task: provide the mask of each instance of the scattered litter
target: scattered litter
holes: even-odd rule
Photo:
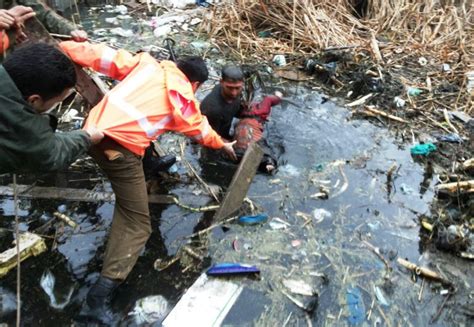
[[[268,215],[264,214],[257,214],[259,215],[247,216],[241,216],[238,220],[239,223],[249,225],[253,225],[263,223],[268,220]]]
[[[17,310],[17,302],[16,295],[6,289],[2,287],[0,287],[0,318],[7,316]]]
[[[119,23],[118,18],[116,17],[107,17],[109,18],[105,18],[105,22],[115,25],[118,25]]]
[[[189,23],[189,25],[193,26],[198,24],[202,22],[202,19],[195,17],[197,18],[193,18]]]
[[[447,73],[451,72],[451,68],[449,64],[443,64],[442,66],[442,70],[443,72],[447,72]]]
[[[97,29],[93,31],[93,34],[96,36],[106,36],[107,34],[107,29],[103,28],[99,28],[101,29]]]
[[[195,326],[221,326],[224,319],[242,292],[243,287],[236,284],[230,281],[218,278],[209,278],[206,274],[202,274],[187,291],[181,298],[177,304],[162,323],[162,327],[183,326],[189,326],[191,323]]]
[[[329,218],[333,215],[330,212],[325,209],[319,208],[313,210],[312,214],[314,221],[315,224],[321,223],[325,218]]]
[[[280,173],[287,176],[298,176],[300,175],[300,171],[294,166],[290,164],[286,164],[286,165],[280,167],[278,171]]]
[[[466,86],[468,93],[472,94],[474,91],[474,71],[469,71],[465,74],[467,81]]]
[[[297,247],[301,246],[302,243],[301,240],[292,240],[291,243],[292,247]]]
[[[309,313],[313,313],[317,306],[318,302],[318,298],[317,294],[313,296],[310,298],[305,298],[304,301],[301,301],[292,296],[285,291],[283,289],[281,292],[292,302],[298,307],[307,312]]]
[[[315,295],[316,292],[314,290],[310,285],[303,281],[299,280],[283,280],[283,285],[289,289],[292,293],[307,296],[311,296]]]
[[[274,230],[280,230],[285,229],[290,226],[292,225],[289,223],[279,218],[275,217],[269,222],[269,226]]]
[[[448,112],[448,114],[458,119],[464,123],[468,123],[472,118],[470,115],[464,112],[460,111],[450,111],[452,112]]]
[[[405,194],[409,195],[414,194],[415,190],[411,187],[403,183],[400,185],[400,189],[403,194]]]
[[[68,123],[75,119],[76,118],[81,118],[78,120],[83,120],[82,117],[75,117],[80,113],[75,109],[70,109],[61,116],[60,121],[63,122]]]
[[[316,172],[323,172],[325,167],[324,163],[320,163],[316,164],[314,170],[315,168]]]
[[[350,325],[358,325],[362,323],[365,319],[365,307],[361,293],[359,289],[355,287],[348,289],[346,293],[346,299],[349,312],[348,319]]]
[[[44,252],[47,248],[43,238],[35,234],[26,232],[20,235],[20,252],[21,262],[30,257],[31,256],[36,256]],[[5,275],[13,268],[17,265],[17,250],[16,245],[0,254],[0,277],[3,277]]]
[[[422,66],[423,66],[427,65],[428,61],[425,57],[421,57],[418,59],[418,63]]]
[[[440,291],[440,295],[445,295],[449,294],[449,290],[445,289],[444,289]]]
[[[388,307],[389,305],[389,303],[385,297],[382,290],[377,286],[374,286],[374,292],[377,299],[382,306],[384,306]]]
[[[128,8],[124,5],[119,5],[117,6],[111,11],[108,12],[113,12],[118,13],[124,15],[128,13]]]
[[[195,6],[196,4],[196,0],[152,0],[151,2],[156,5],[163,6],[167,8],[182,9],[184,9],[189,6]]]
[[[152,324],[160,321],[165,317],[169,310],[169,305],[167,300],[163,296],[159,295],[153,295],[137,300],[133,309],[128,315],[134,317],[135,322],[137,325]]]
[[[60,213],[64,214],[67,210],[67,206],[64,204],[62,204],[58,206],[57,211]]]
[[[165,26],[161,26],[154,29],[153,33],[155,37],[162,37],[168,35],[171,31],[172,30],[170,26],[168,25],[163,25]]]
[[[177,173],[178,171],[178,165],[177,167],[176,163],[172,165],[168,170],[169,173]]]
[[[397,108],[403,108],[405,106],[406,102],[405,100],[400,97],[399,98],[398,96],[394,98],[394,102]]]
[[[435,136],[439,141],[451,143],[462,143],[463,141],[463,140],[459,135],[455,133],[450,133],[452,134],[442,135],[437,135]]]
[[[247,274],[260,273],[260,270],[255,266],[250,265],[246,264],[234,263],[219,263],[221,264],[216,264],[207,270],[206,274],[212,276],[228,275],[239,274]]]
[[[285,66],[287,62],[286,63],[286,59],[284,55],[275,55],[273,58],[272,62],[276,65],[279,66]]]
[[[57,299],[54,292],[55,282],[55,278],[53,274],[52,274],[50,270],[46,270],[41,277],[40,284],[42,288],[48,296],[50,300],[50,306],[56,309],[61,310],[65,308],[69,303],[74,290],[74,286],[73,288],[72,285],[67,294],[62,302],[60,304]]]
[[[412,147],[411,147],[410,151],[412,155],[420,155],[424,156],[428,155],[432,152],[437,150],[437,146],[431,143],[426,143],[424,144],[419,144]]]
[[[408,87],[407,90],[407,94],[410,96],[417,96],[421,94],[422,92],[422,90],[418,88],[412,87]]]
[[[367,225],[371,231],[375,231],[379,229],[380,225],[380,222],[378,221],[374,223],[367,223]]]
[[[79,226],[78,225],[73,219],[66,215],[62,213],[56,212],[52,214],[55,215],[53,216],[64,222],[72,228],[75,229]]]
[[[118,27],[110,30],[110,33],[123,37],[130,37],[134,36],[134,32],[131,30],[126,30],[120,27]]]

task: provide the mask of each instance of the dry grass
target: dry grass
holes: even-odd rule
[[[465,92],[465,72],[474,68],[474,29],[474,6],[463,0],[366,0],[367,8],[364,18],[360,19],[356,17],[353,5],[358,0],[298,0],[292,1],[234,0],[217,6],[202,26],[207,33],[242,59],[260,59],[267,60],[277,53],[290,54],[295,57],[314,55],[325,49],[336,47],[354,47],[356,54],[361,52],[368,53],[386,70],[390,70],[393,65],[411,65],[410,69],[416,68],[414,58],[425,56],[435,65],[439,66],[443,63],[450,63],[453,71],[450,76],[441,76],[440,70],[429,76],[433,82],[446,80],[464,90],[455,99],[457,109],[474,112],[472,98]]]

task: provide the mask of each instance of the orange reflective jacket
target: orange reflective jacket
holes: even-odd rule
[[[222,148],[224,144],[221,138],[210,126],[206,117],[202,116],[191,85],[186,77],[172,61],[157,62],[153,57],[146,53],[141,53],[135,56],[123,50],[114,50],[102,44],[93,45],[86,42],[78,43],[70,41],[60,43],[61,47],[72,60],[82,66],[91,68],[114,79],[121,81],[118,85],[105,95],[101,102],[92,109],[84,127],[95,126],[124,147],[137,154],[143,156],[146,146],[159,135],[167,131],[176,131],[193,138],[203,145],[216,149]]]
[[[8,48],[9,46],[9,39],[6,31],[4,30],[0,30],[0,54],[4,54]]]

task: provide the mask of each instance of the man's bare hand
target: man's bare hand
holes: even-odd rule
[[[233,145],[237,142],[235,141],[232,142],[224,143],[223,150],[229,157],[231,159],[234,161],[237,161],[237,157],[233,148]]]
[[[95,127],[88,127],[88,128],[84,130],[89,134],[92,144],[98,144],[104,137],[104,136],[103,132],[99,130]]]
[[[7,10],[1,9],[0,12],[0,30],[6,30],[11,28],[15,23],[15,19]]]
[[[82,30],[75,30],[70,33],[71,35],[73,40],[77,42],[84,42],[88,40],[88,36],[87,32],[86,32]]]
[[[30,18],[35,16],[36,14],[31,7],[20,6],[16,6],[8,10],[9,14],[14,17],[16,27],[21,27],[21,26],[24,22]]]

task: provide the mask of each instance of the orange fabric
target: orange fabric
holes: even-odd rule
[[[210,127],[206,117],[201,115],[199,104],[195,98],[191,85],[184,74],[179,70],[173,62],[167,61],[158,62],[146,52],[134,56],[123,50],[114,50],[102,44],[93,45],[86,42],[78,43],[69,41],[59,44],[64,52],[75,62],[82,66],[91,68],[110,77],[121,81],[118,85],[105,95],[102,101],[92,109],[86,122],[85,127],[94,125],[108,136],[129,150],[138,155],[143,156],[146,146],[159,135],[167,131],[173,131],[182,133],[194,139],[205,146],[217,149],[222,148],[224,144],[219,135]]]
[[[2,30],[0,30],[0,54],[1,54],[5,53],[9,46],[9,39],[7,34],[6,31]]]

